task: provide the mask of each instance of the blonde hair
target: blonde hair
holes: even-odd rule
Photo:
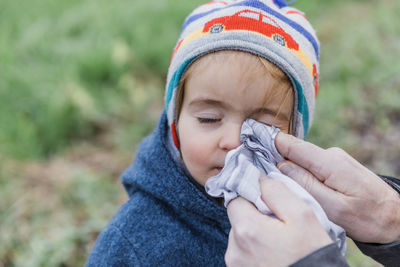
[[[256,72],[260,75],[266,75],[266,79],[268,79],[268,88],[264,88],[269,92],[265,97],[264,102],[264,106],[268,106],[269,99],[281,96],[282,100],[277,113],[275,116],[279,116],[281,109],[288,100],[294,103],[294,93],[291,81],[287,75],[278,67],[264,58],[246,52],[230,50],[225,50],[223,51],[219,51],[208,54],[195,61],[187,70],[183,75],[178,85],[176,97],[175,109],[176,119],[178,121],[184,98],[184,90],[185,84],[189,77],[196,71],[201,71],[211,64],[211,61],[216,62],[225,61],[229,58],[233,58],[234,62],[241,62],[243,77],[248,77],[245,72]],[[293,115],[293,103],[292,106],[292,110],[289,122],[289,133],[292,133]],[[260,68],[257,67],[253,68],[248,68],[248,66],[263,66]]]

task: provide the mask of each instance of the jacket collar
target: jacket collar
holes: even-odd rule
[[[153,133],[144,139],[139,146],[137,152],[134,163],[122,174],[122,183],[130,197],[136,192],[140,191],[162,202],[180,214],[193,214],[216,221],[227,231],[229,231],[230,226],[225,207],[216,204],[218,203],[210,197],[186,174],[184,169],[172,156],[168,147],[168,134],[169,130],[165,111],[161,116],[158,124]]]

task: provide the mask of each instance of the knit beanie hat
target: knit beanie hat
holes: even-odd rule
[[[174,144],[178,147],[178,143],[175,131],[175,127],[178,114],[175,114],[175,106],[178,84],[183,74],[195,60],[206,54],[222,50],[235,50],[248,52],[266,59],[280,68],[291,80],[294,91],[293,135],[304,139],[311,125],[315,106],[315,99],[318,88],[319,64],[319,43],[314,30],[302,12],[290,6],[283,0],[228,0],[207,2],[195,9],[186,19],[183,25],[180,37],[173,51],[167,77],[165,100],[165,107]]]

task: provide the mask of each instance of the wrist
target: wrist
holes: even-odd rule
[[[382,239],[379,243],[383,244],[387,244],[398,241],[400,240],[400,226],[399,228],[400,222],[400,195],[393,190],[393,197],[389,200],[385,206],[384,211],[384,215],[382,216],[382,220],[383,224],[381,228],[382,232]]]
[[[312,227],[310,223],[310,229],[314,229],[314,231],[307,234],[308,238],[308,242],[306,242],[297,250],[299,254],[297,256],[298,259],[302,258],[324,247],[334,244],[337,246],[322,227],[320,224],[313,226]],[[319,228],[319,232],[315,230]]]
[[[394,240],[391,241],[393,242],[400,241],[400,204],[400,193],[399,195],[396,191],[397,201],[397,202],[394,207],[395,207],[394,211],[395,215],[394,218],[395,216],[394,222],[392,223],[394,231]]]

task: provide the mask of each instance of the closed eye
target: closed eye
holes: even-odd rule
[[[197,118],[200,123],[215,123],[221,121],[221,119],[217,118],[201,118],[199,117]]]

